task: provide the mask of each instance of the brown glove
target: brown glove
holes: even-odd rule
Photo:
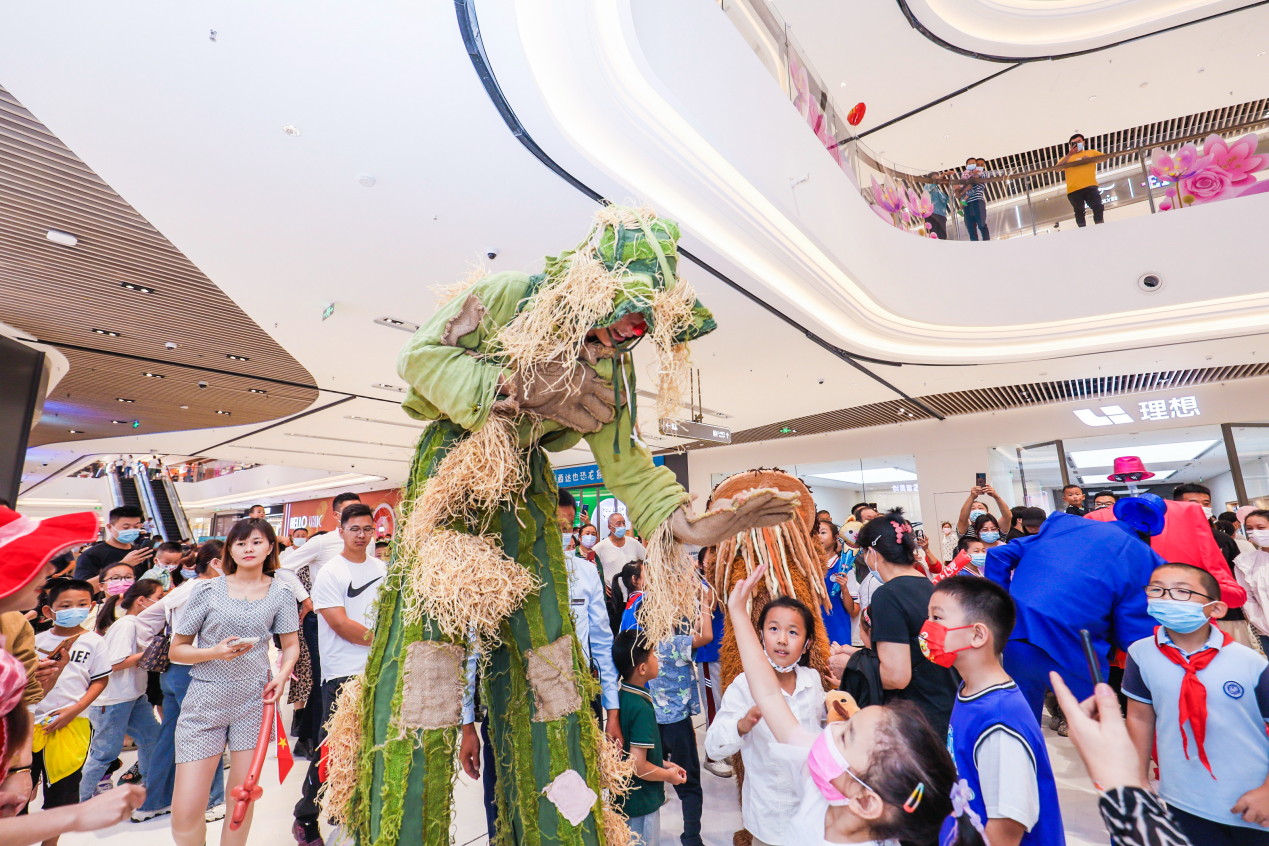
[[[530,413],[558,422],[570,429],[584,433],[593,433],[615,419],[616,411],[613,385],[599,376],[592,366],[574,361],[550,362],[537,368],[532,374],[515,372],[504,378],[501,390],[509,399],[499,402],[502,407]]]
[[[771,488],[745,492],[743,498],[715,500],[710,511],[698,517],[690,516],[685,507],[681,507],[670,516],[672,532],[679,541],[702,546],[711,546],[748,529],[774,526],[793,518],[795,508],[799,501],[797,493],[777,491]]]

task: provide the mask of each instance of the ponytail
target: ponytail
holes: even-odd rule
[[[115,621],[118,606],[122,607],[125,611],[129,611],[138,599],[143,597],[148,598],[158,590],[162,590],[162,585],[159,581],[152,579],[140,579],[133,584],[126,593],[121,596],[112,594],[103,604],[98,613],[95,630],[98,635],[104,635]]]
[[[641,576],[644,564],[643,560],[635,560],[624,565],[621,571],[613,577],[611,588],[611,594],[615,602],[619,602],[619,607],[624,608],[626,602],[634,590],[634,576]]]

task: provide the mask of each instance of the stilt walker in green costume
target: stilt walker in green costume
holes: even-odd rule
[[[654,345],[660,410],[677,408],[687,369],[686,342],[716,328],[712,317],[677,273],[677,225],[646,210],[611,206],[601,210],[585,240],[574,250],[547,259],[542,274],[498,273],[458,287],[398,357],[398,371],[411,387],[403,407],[416,419],[432,421],[419,440],[406,492],[403,520],[379,606],[373,648],[361,683],[347,685],[332,722],[325,806],[354,834],[359,846],[442,846],[451,842],[451,802],[467,653],[482,654],[481,686],[497,765],[498,843],[504,846],[625,846],[627,830],[605,799],[604,788],[621,787],[617,756],[602,748],[599,728],[587,705],[597,691],[573,632],[561,539],[555,523],[557,489],[546,453],[565,450],[586,439],[609,489],[628,506],[630,519],[648,541],[644,610],[649,639],[662,639],[684,618],[695,620],[700,582],[680,543],[711,544],[745,529],[778,524],[793,516],[793,496],[765,489],[692,517],[685,492],[667,468],[657,467],[638,434],[631,347],[647,334]]]

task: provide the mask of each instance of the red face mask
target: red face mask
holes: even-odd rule
[[[927,620],[923,625],[919,635],[919,643],[923,656],[936,665],[947,668],[952,668],[958,653],[972,647],[968,646],[948,652],[945,648],[946,635],[950,632],[973,627],[973,624],[955,628],[949,628],[935,621]]]

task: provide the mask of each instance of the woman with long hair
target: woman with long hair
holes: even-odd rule
[[[177,846],[203,846],[206,839],[205,809],[215,771],[221,768],[221,756],[227,744],[230,754],[230,787],[241,785],[246,778],[261,726],[264,703],[278,698],[298,657],[298,611],[294,594],[272,575],[278,567],[278,548],[274,531],[265,519],[246,519],[234,524],[225,540],[224,577],[196,584],[175,626],[170,651],[172,661],[192,664],[191,680],[176,730],[176,769],[172,829]],[[223,828],[221,841],[229,846],[246,844],[253,814],[250,808],[237,831]],[[267,650],[272,635],[278,635],[282,648],[281,666],[272,674]]]

